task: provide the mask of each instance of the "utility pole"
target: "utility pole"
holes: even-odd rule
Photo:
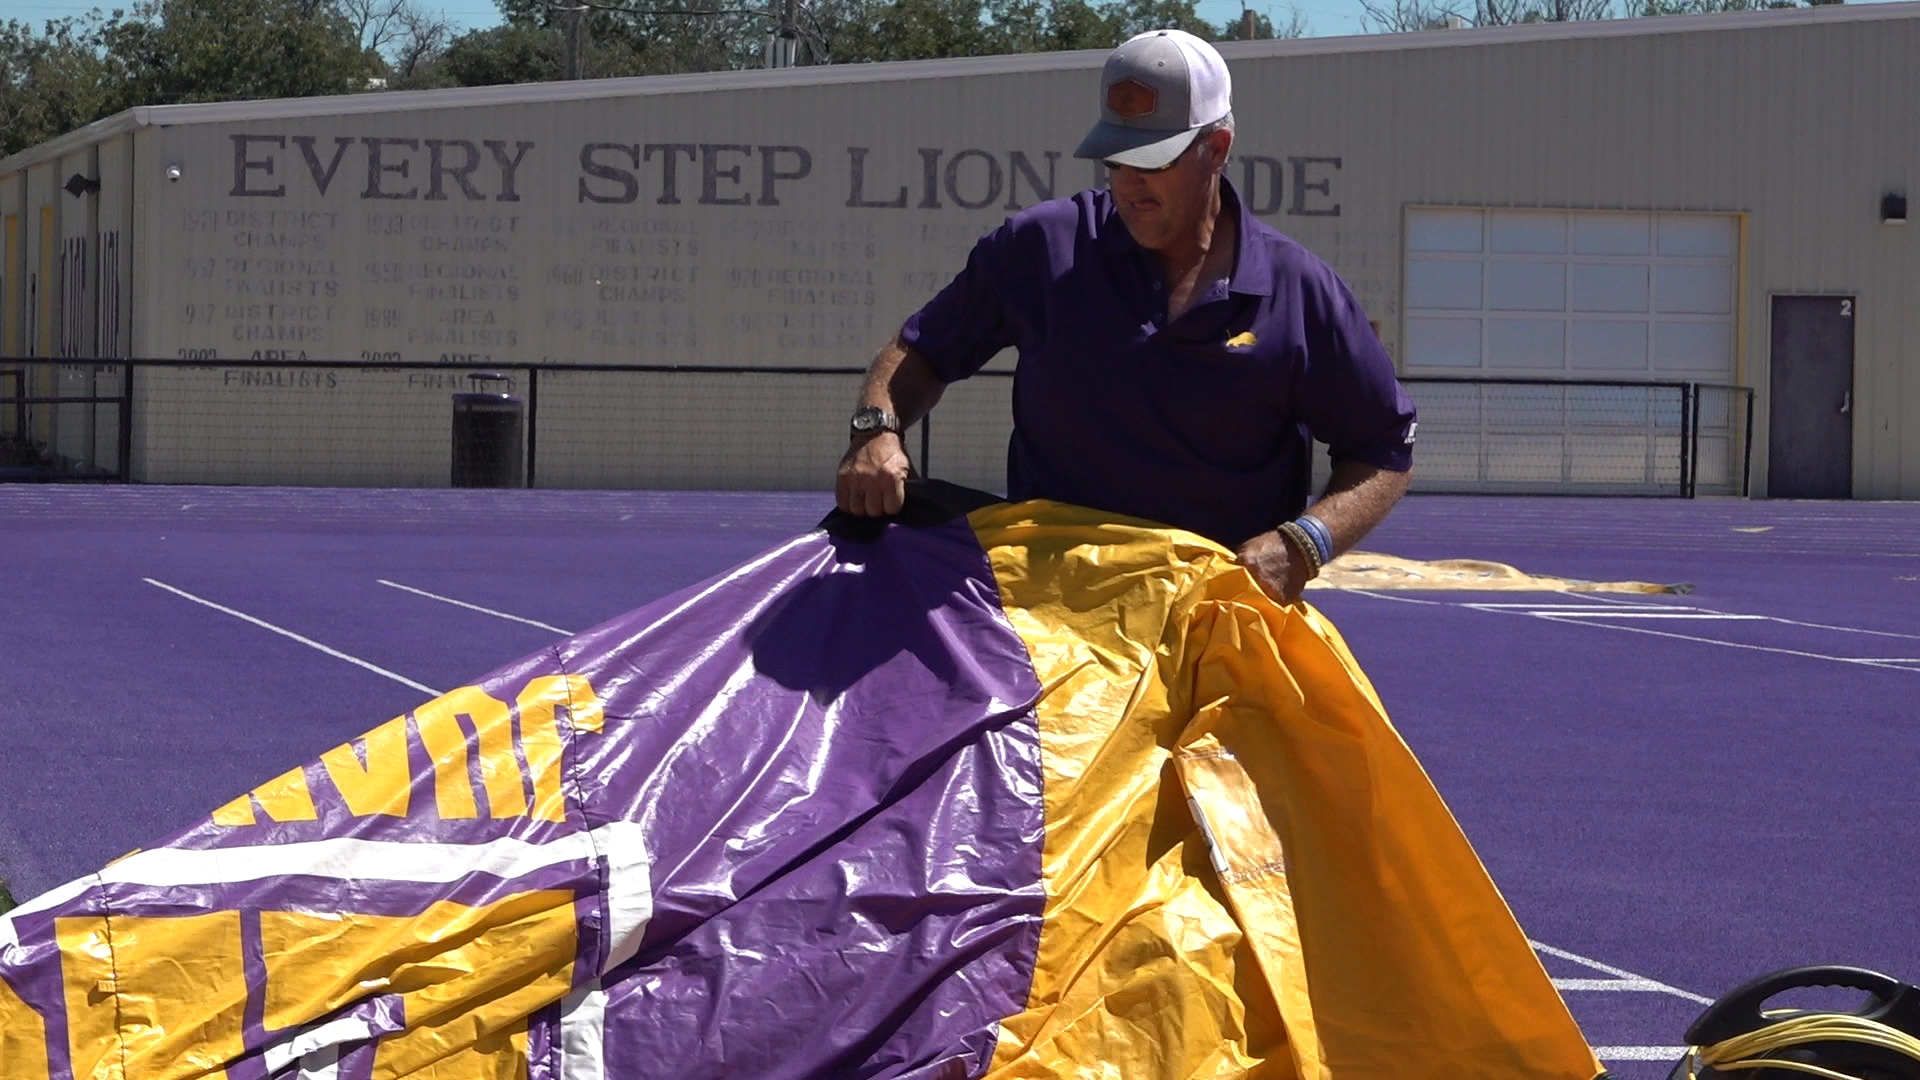
[[[587,25],[588,7],[576,1],[559,9],[564,21],[564,49],[563,78],[569,80],[586,79]]]
[[[1241,39],[1246,40],[1254,40],[1256,30],[1255,13],[1251,8],[1243,7],[1241,33]]]
[[[766,66],[770,68],[788,68],[796,66],[798,58],[799,35],[796,19],[797,0],[772,0],[780,6],[780,15],[777,29],[769,40],[766,55]]]

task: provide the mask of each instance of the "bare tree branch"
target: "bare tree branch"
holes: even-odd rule
[[[1363,23],[1370,32],[1394,33],[1441,29],[1448,28],[1450,18],[1466,19],[1455,10],[1433,0],[1360,0],[1363,16]]]

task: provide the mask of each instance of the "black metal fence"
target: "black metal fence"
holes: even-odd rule
[[[509,364],[480,366],[279,361],[0,359],[0,480],[409,486],[488,485],[631,488],[816,488],[824,485],[845,442],[845,418],[865,372],[854,367]],[[1483,378],[1403,380],[1420,409],[1417,491],[1694,495],[1748,493],[1753,391],[1713,383]],[[937,413],[908,434],[922,472],[989,490],[1001,487],[1010,415],[1011,373],[997,370],[949,388]]]
[[[1672,495],[1746,495],[1750,493],[1753,410],[1752,388],[1705,382],[1514,378],[1403,378],[1420,411],[1416,486],[1426,491]]]

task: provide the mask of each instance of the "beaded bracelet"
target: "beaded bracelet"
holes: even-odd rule
[[[1306,529],[1296,522],[1285,522],[1278,526],[1278,532],[1294,546],[1308,565],[1308,580],[1317,577],[1323,564],[1318,546]]]

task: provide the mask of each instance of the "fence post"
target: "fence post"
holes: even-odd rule
[[[923,478],[931,478],[930,465],[930,427],[931,411],[920,419],[921,435],[920,471]]]
[[[1751,468],[1753,445],[1754,407],[1754,389],[1747,387],[1745,397],[1745,433],[1743,443],[1743,464],[1742,497],[1751,498]]]
[[[118,468],[120,483],[132,483],[131,468],[134,423],[133,413],[135,364],[130,360],[123,360],[122,394],[119,409],[119,424]]]
[[[525,486],[530,489],[536,487],[536,459],[538,410],[538,381],[540,369],[539,365],[528,365],[527,402],[525,480]]]
[[[1693,424],[1694,414],[1693,406],[1697,398],[1697,385],[1691,381],[1681,384],[1680,494],[1684,498],[1694,498],[1693,468],[1696,449],[1694,442],[1697,437],[1697,430]]]

